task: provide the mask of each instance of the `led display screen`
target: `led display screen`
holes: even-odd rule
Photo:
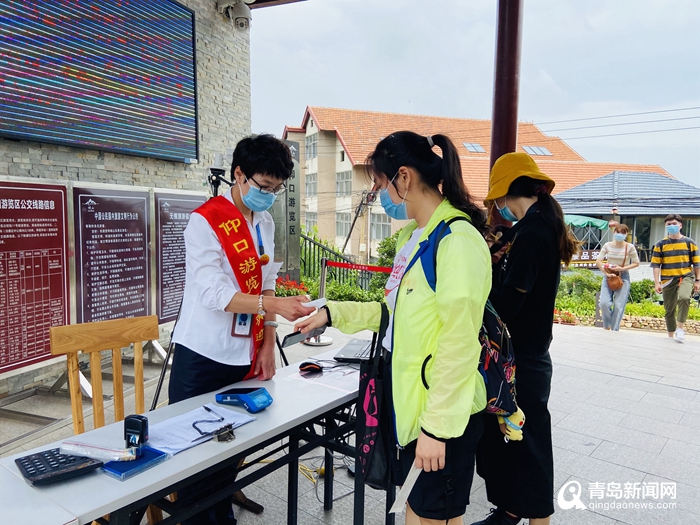
[[[0,135],[10,138],[85,147],[189,163],[197,157],[196,97],[193,12],[170,0],[0,0]]]

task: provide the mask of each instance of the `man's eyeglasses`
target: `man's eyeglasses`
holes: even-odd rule
[[[254,182],[257,187],[261,193],[265,194],[269,194],[280,195],[286,192],[288,187],[283,183],[279,187],[274,188],[267,186],[261,186],[251,175],[250,177],[246,176],[246,180]]]

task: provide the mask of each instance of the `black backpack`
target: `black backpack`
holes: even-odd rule
[[[481,353],[478,369],[484,380],[486,390],[487,402],[486,411],[494,415],[507,416],[517,411],[515,381],[515,358],[512,348],[511,339],[505,325],[488,299],[484,311],[482,326],[478,335],[481,346]],[[456,221],[469,221],[466,217],[458,216],[438,225],[430,235],[425,246],[420,248],[416,256],[421,258],[425,275],[431,290],[436,291],[436,278],[437,256],[438,247],[441,240],[450,233],[449,226]]]

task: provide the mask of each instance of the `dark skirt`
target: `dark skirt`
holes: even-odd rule
[[[550,354],[546,351],[538,356],[516,355],[516,386],[518,406],[523,410],[526,420],[523,429],[523,440],[505,443],[496,416],[486,418],[483,435],[477,447],[477,472],[485,481],[488,500],[501,509],[524,518],[544,518],[553,514],[553,460],[551,430],[551,418],[547,408],[551,385],[552,367]]]

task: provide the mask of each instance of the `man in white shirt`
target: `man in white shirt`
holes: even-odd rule
[[[232,175],[235,184],[225,195],[213,198],[193,212],[185,232],[186,260],[186,281],[181,311],[173,335],[175,349],[169,385],[169,403],[173,403],[219,389],[250,377],[267,380],[275,375],[274,349],[276,340],[276,314],[292,321],[313,313],[314,308],[301,306],[310,299],[306,296],[278,298],[274,296],[278,267],[272,260],[274,255],[274,221],[267,211],[272,205],[276,196],[285,193],[285,181],[290,177],[293,167],[290,151],[284,143],[269,134],[246,137],[238,143],[233,154]],[[208,523],[235,524],[229,502],[225,502],[182,523],[187,525]]]

